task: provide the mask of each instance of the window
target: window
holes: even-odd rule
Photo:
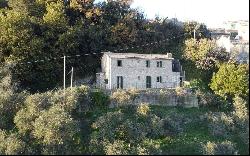
[[[181,66],[179,60],[173,60],[172,63],[172,72],[180,72],[181,70]]]
[[[105,84],[108,84],[108,79],[104,79]]]
[[[123,89],[123,77],[121,76],[117,76],[117,88],[119,88]]]
[[[157,77],[157,82],[163,83],[162,82],[162,77],[160,76]]]
[[[162,67],[162,61],[157,61],[157,67]]]
[[[120,66],[121,68],[122,64],[122,60],[117,60],[117,66]]]
[[[146,67],[150,67],[150,61],[148,60],[146,60]]]
[[[146,76],[146,88],[151,88],[151,76]]]

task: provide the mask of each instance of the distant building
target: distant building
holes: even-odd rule
[[[237,31],[238,34],[241,39],[241,40],[248,41],[249,41],[249,21],[247,20],[240,20],[238,21],[227,21],[223,23],[223,25],[226,31],[227,30],[232,30]]]
[[[183,79],[181,68],[179,61],[172,58],[172,54],[168,53],[167,55],[157,54],[146,54],[124,53],[117,53],[105,52],[102,58],[101,63],[102,67],[102,71],[96,74],[97,87],[108,89],[115,89],[119,88],[124,89],[135,88],[139,89],[156,88],[173,88],[179,86]]]
[[[216,42],[218,46],[223,47],[225,48],[227,52],[230,52],[231,47],[230,34],[231,33],[219,32],[211,32],[211,38],[215,40],[216,40]]]
[[[237,62],[244,63],[249,63],[249,21],[245,20],[241,20],[239,21],[228,21],[223,23],[223,28],[211,29],[210,28],[211,34],[211,38],[216,40],[218,46],[226,48],[226,51],[230,53],[232,59],[233,57]]]

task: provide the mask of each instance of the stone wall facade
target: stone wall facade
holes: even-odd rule
[[[98,82],[97,86],[101,88],[108,89],[113,89],[117,88],[117,77],[122,75],[123,81],[123,89],[128,89],[132,88],[141,89],[146,89],[146,77],[149,76],[151,77],[151,88],[174,88],[180,86],[180,72],[172,72],[172,62],[173,58],[158,58],[160,59],[155,58],[151,59],[150,57],[146,58],[134,57],[135,58],[113,57],[104,54],[102,61],[102,72],[104,76],[102,80],[101,77],[97,77]],[[157,62],[161,61],[162,67],[157,67]],[[117,65],[118,60],[120,60],[122,65],[120,66]],[[161,82],[157,82],[157,77],[161,77]],[[146,66],[146,61],[149,61],[149,67]],[[146,57],[151,54],[145,54]],[[106,84],[105,82],[104,78],[106,80]]]

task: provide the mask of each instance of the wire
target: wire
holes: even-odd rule
[[[165,39],[158,41],[153,42],[140,45],[134,46],[132,46],[128,48],[122,48],[113,50],[111,50],[115,52],[127,50],[136,48],[140,48],[151,45],[162,44],[164,42],[169,41],[173,39],[176,39],[180,37],[185,35],[186,34],[191,34],[189,33],[184,33],[178,36],[174,36],[167,39]],[[64,57],[64,56],[60,57],[46,58],[45,58],[41,60],[36,60],[34,61],[22,62],[18,64],[28,64],[42,62],[54,60],[63,59]],[[102,54],[104,53],[102,49],[101,52],[97,53],[96,52],[90,53],[81,54],[71,55],[66,55],[65,57],[68,58],[79,57],[84,56],[97,55]],[[201,32],[205,32],[205,30],[203,31],[198,31]],[[19,59],[20,61],[22,60],[20,59]]]

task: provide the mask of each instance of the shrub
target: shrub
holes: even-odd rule
[[[25,107],[18,111],[14,118],[14,122],[16,125],[20,133],[28,133],[32,131],[33,129],[33,124],[36,118],[40,115],[41,111],[42,111],[49,108],[52,105],[50,101],[51,98],[53,93],[51,92],[48,92],[40,94],[39,93],[28,96],[24,102],[24,105]]]
[[[192,90],[193,91],[201,90],[202,91],[207,91],[207,88],[205,83],[200,79],[193,79],[195,80],[191,80],[189,83],[189,84],[184,85],[185,88],[188,88]]]
[[[11,91],[7,91],[5,92],[1,92],[0,97],[0,129],[9,129],[13,128],[14,125],[13,120],[15,115],[21,108],[24,104],[24,100],[28,95],[28,93],[26,92],[18,93],[14,93]]]
[[[90,95],[93,106],[95,106],[103,108],[108,106],[109,102],[109,96],[107,96],[104,92],[98,91],[96,92],[91,92],[91,93]]]
[[[245,123],[248,119],[249,121],[248,111],[246,105],[246,101],[243,99],[237,96],[234,99],[234,104],[233,102],[234,107],[234,111],[233,114],[238,122],[239,123]]]
[[[44,93],[39,93],[28,96],[24,102],[25,107],[18,111],[14,119],[14,123],[15,123],[19,130],[19,132],[24,133],[29,132],[33,130],[33,124],[36,118],[39,117],[41,112],[49,109],[53,106],[58,106],[63,107],[63,109],[69,113],[73,114],[73,111],[83,111],[81,110],[87,111],[90,106],[89,102],[88,93],[89,87],[83,86],[79,86],[81,87],[74,87],[71,89],[69,88],[65,90],[65,103],[64,100],[64,92],[63,90],[59,90],[54,92],[49,91]]]
[[[134,101],[137,97],[139,94],[139,90],[135,89],[136,88],[132,88],[128,90],[128,92],[130,95],[132,101]]]
[[[85,111],[89,110],[90,104],[89,91],[89,87],[87,86],[82,85],[82,86],[70,88],[67,88],[65,91],[65,99],[64,96],[64,91],[62,90],[56,91],[53,96],[51,100],[52,105],[53,104],[57,104],[64,107],[67,112],[72,113],[72,111],[79,109],[77,110],[80,111]]]
[[[125,90],[118,89],[118,90],[113,93],[111,97],[111,100],[115,100],[113,101],[119,106],[131,104],[133,104],[134,101],[139,93],[138,94],[138,90],[134,89],[131,89],[127,91]]]
[[[137,106],[137,113],[141,115],[147,115],[150,110],[150,109],[147,103],[141,103],[141,104]]]
[[[25,99],[28,94],[28,93],[24,91],[18,94],[15,84],[12,84],[11,79],[11,75],[4,73],[7,72],[5,68],[0,67],[0,129],[12,129],[14,125],[13,120],[14,116],[16,113],[23,105]]]
[[[222,112],[214,112],[216,113],[211,113],[207,114],[207,117],[209,129],[211,131],[212,135],[217,136],[222,136],[227,137],[230,133],[231,132],[235,129],[235,125],[233,119],[233,117]]]
[[[105,144],[104,153],[107,155],[132,155],[130,154],[137,155],[150,155],[161,154],[162,152],[161,148],[160,150],[160,146],[159,142],[154,141],[151,139],[145,139],[142,143],[138,144],[133,144],[127,143],[124,141],[119,140],[115,140],[113,143],[107,142],[103,143]]]
[[[118,105],[124,105],[129,103],[131,99],[130,95],[124,90],[120,90],[118,89],[117,91],[112,94],[111,99],[115,101]]]
[[[138,146],[140,147],[137,147],[137,155],[158,155],[162,154],[162,150],[159,148],[161,147],[159,142],[155,141],[151,139],[145,139],[142,144],[141,146],[143,147]],[[144,150],[141,150],[142,149]]]
[[[237,155],[237,151],[235,150],[235,146],[232,142],[228,141],[224,141],[220,143],[217,143],[211,142],[210,141],[208,142],[204,145],[202,146],[203,148],[203,154],[208,155]]]
[[[249,82],[248,76],[249,77],[248,65],[246,65],[242,64],[238,65],[232,63],[228,63],[220,66],[219,71],[213,75],[210,86],[213,91],[217,94],[225,98],[232,97],[239,95],[245,97],[247,97],[249,92],[249,86],[248,88]]]
[[[176,87],[176,89],[175,90],[177,95],[179,96],[183,96],[187,94],[186,88],[185,90],[183,87]]]
[[[42,111],[40,116],[35,120],[34,125],[34,131],[31,133],[35,136],[34,137],[38,139],[41,144],[45,146],[44,154],[65,154],[73,152],[75,150],[74,143],[75,137],[79,130],[77,123],[76,123],[66,111],[58,106],[54,106],[49,109],[50,110],[44,111]]]
[[[100,117],[92,124],[93,132],[91,135],[90,147],[90,151],[92,154],[115,153],[115,149],[117,153],[136,154],[140,148],[147,150],[150,150],[145,147],[152,147],[149,143],[145,143],[145,146],[143,146],[143,141],[148,138],[148,139],[153,138],[158,138],[163,136],[163,123],[162,119],[153,114],[147,113],[147,115],[138,115],[137,113],[125,114],[120,111],[116,111],[114,112],[109,112]],[[117,142],[121,143],[121,147],[117,147]],[[129,109],[126,106],[125,109]]]
[[[129,150],[129,144],[128,144],[123,141],[119,140],[115,140],[113,143],[107,142],[104,143],[104,151],[105,155],[128,155],[130,153]]]
[[[241,98],[237,96],[237,97],[234,98],[234,104],[233,102],[234,108],[233,114],[235,125],[236,125],[239,138],[246,144],[249,145],[249,115],[248,111],[246,107],[246,101]]]
[[[0,155],[16,155],[25,154],[25,143],[21,140],[17,134],[13,133],[9,134],[9,135],[4,131],[0,130]]]
[[[217,110],[219,109],[220,110],[230,110],[231,108],[231,107],[230,103],[229,103],[221,97],[215,94],[208,92],[205,93],[199,90],[196,93],[196,94],[198,98],[198,103],[200,107],[206,107],[213,108]]]
[[[188,123],[192,121],[187,117],[182,116],[184,115],[178,114],[175,112],[174,112],[170,114],[163,119],[163,121],[164,135],[167,136],[176,135],[182,132],[183,132],[183,126]]]

